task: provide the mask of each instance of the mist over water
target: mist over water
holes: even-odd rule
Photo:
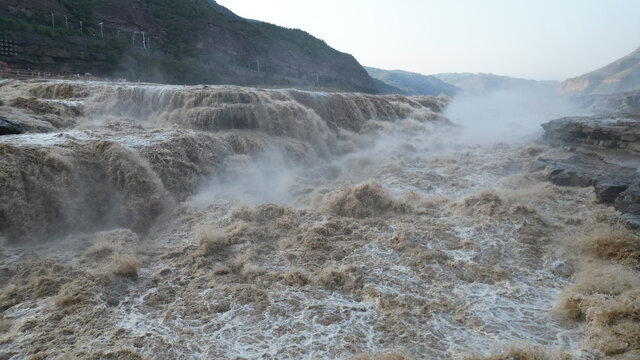
[[[445,115],[455,123],[462,127],[460,141],[469,144],[480,144],[487,145],[498,142],[516,145],[534,141],[542,135],[541,124],[550,120],[570,115],[577,115],[584,112],[568,98],[557,95],[553,89],[543,90],[536,90],[528,88],[507,88],[486,93],[463,93],[456,97],[445,111]]]
[[[21,135],[0,138],[3,192],[0,199],[1,229],[9,245],[2,249],[3,282],[0,297],[2,339],[0,351],[18,355],[63,350],[78,357],[125,356],[217,358],[351,358],[357,355],[394,352],[429,358],[483,357],[519,342],[552,353],[586,354],[582,328],[553,314],[560,291],[570,285],[574,264],[559,240],[582,226],[582,220],[613,211],[593,203],[590,189],[559,188],[548,183],[537,158],[555,150],[530,143],[538,123],[566,108],[548,99],[508,93],[456,98],[381,96],[225,87],[180,87],[149,85],[109,85],[79,82],[8,82],[0,88],[3,104],[14,104],[18,97],[32,97],[31,107],[3,106],[7,112],[38,124],[47,121],[56,133]],[[60,115],[43,116],[39,109]]]
[[[222,173],[205,180],[197,193],[191,200],[194,205],[201,206],[223,201],[244,203],[254,205],[265,203],[287,204],[291,197],[290,191],[304,172],[303,168],[299,165],[287,160],[284,154],[277,150],[269,150],[265,153],[260,154],[253,158],[244,155],[232,156],[226,160]]]

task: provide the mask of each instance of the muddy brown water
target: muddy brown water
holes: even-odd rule
[[[6,82],[0,83],[0,95],[5,113],[33,127],[54,131],[0,137],[0,224],[4,243],[0,251],[0,353],[11,359],[44,358],[275,358],[478,358],[520,353],[527,358],[591,358],[637,355],[637,281],[636,237],[610,222],[616,211],[595,203],[590,188],[561,188],[548,183],[537,158],[563,152],[540,145],[473,145],[457,142],[459,129],[441,114],[449,98],[333,94],[220,86],[192,87],[74,82]],[[597,246],[619,249],[603,257]]]

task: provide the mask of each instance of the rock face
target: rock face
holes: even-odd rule
[[[640,155],[640,114],[618,114],[609,116],[577,117],[568,117],[551,121],[542,125],[545,131],[544,137],[551,145],[564,146],[576,154],[570,157],[561,159],[543,159],[539,160],[547,167],[549,181],[562,186],[593,186],[597,202],[612,205],[622,213],[629,226],[640,227]]]
[[[618,60],[599,69],[575,78],[568,79],[559,86],[558,85],[557,91],[562,94],[580,95],[595,94],[610,94],[636,90],[640,89],[640,47],[633,52]]]
[[[594,186],[596,197],[600,203],[614,204],[618,195],[630,188],[638,181],[637,177],[638,173],[636,169],[609,163],[604,158],[592,153],[593,154],[578,154],[567,159],[560,160],[546,159],[540,160],[546,163],[547,167],[549,180],[555,184],[563,186],[578,186],[583,187],[590,186]]]
[[[571,144],[572,145],[584,145],[610,149],[622,149],[634,152],[640,152],[640,114],[607,115],[588,117],[568,117],[550,121],[542,125],[545,131],[544,137],[550,142],[555,145]]]
[[[20,134],[24,132],[25,131],[21,124],[15,121],[13,121],[3,117],[0,117],[0,135],[5,135]]]

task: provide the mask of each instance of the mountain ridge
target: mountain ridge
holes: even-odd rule
[[[6,9],[0,17],[0,38],[18,42],[18,54],[0,58],[14,67],[55,72],[91,73],[97,75],[126,78],[132,80],[180,84],[214,83],[222,84],[315,87],[371,93],[377,92],[377,85],[352,55],[340,52],[328,46],[324,41],[298,29],[289,29],[264,22],[244,19],[212,0],[183,0],[179,2],[167,0],[2,0],[2,6]]]
[[[386,70],[365,66],[365,68],[373,78],[389,87],[379,86],[382,92],[389,93],[389,91],[403,95],[438,95],[442,93],[452,97],[463,93],[479,95],[502,91],[513,91],[535,93],[553,93],[560,82],[558,81],[532,80],[488,73],[472,73],[468,72],[450,73],[441,73],[428,75],[400,70]]]
[[[593,71],[573,78],[568,79],[558,86],[557,92],[561,94],[578,95],[604,95],[640,90],[640,46],[637,49],[617,60]]]
[[[395,92],[404,95],[431,95],[436,96],[442,94],[452,96],[459,92],[459,88],[443,81],[432,75],[425,75],[418,73],[401,70],[385,70],[366,66],[364,67],[373,78],[387,84],[393,88]]]
[[[442,73],[434,74],[433,76],[447,83],[451,84],[460,88],[466,92],[473,93],[488,93],[503,90],[512,90],[545,91],[549,91],[554,89],[560,82],[547,80],[533,80],[489,73],[475,73],[464,72],[460,73]]]

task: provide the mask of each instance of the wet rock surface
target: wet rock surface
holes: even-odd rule
[[[554,184],[564,186],[593,186],[597,202],[605,204],[610,204],[623,213],[623,217],[631,227],[640,227],[640,156],[640,114],[615,114],[584,117],[567,117],[551,121],[542,125],[545,131],[544,139],[554,146],[562,146],[575,155],[565,158],[547,158],[539,160],[547,167],[548,179]]]
[[[0,135],[7,135],[20,134],[24,132],[24,129],[20,123],[14,120],[11,120],[4,117],[0,116]]]
[[[545,131],[544,138],[554,145],[583,145],[611,149],[622,149],[634,152],[640,152],[640,113],[634,114],[621,114],[590,116],[585,116],[567,117],[551,121],[542,125]]]

